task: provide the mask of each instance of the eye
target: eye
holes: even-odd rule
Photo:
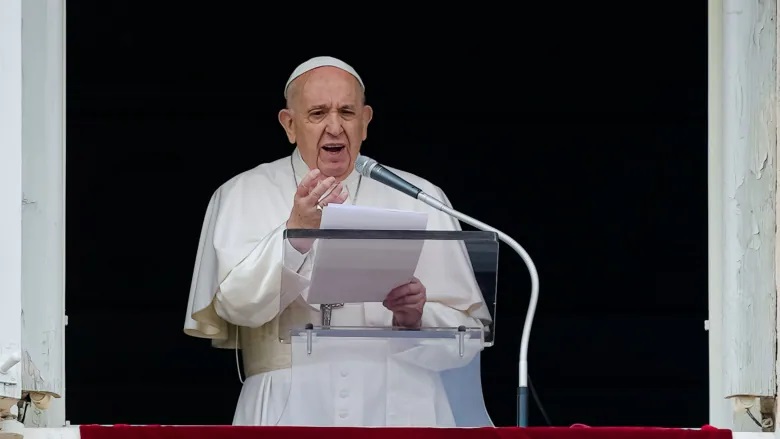
[[[320,122],[321,121],[325,118],[326,113],[325,111],[320,109],[316,109],[309,112],[307,117],[311,122],[316,123]]]

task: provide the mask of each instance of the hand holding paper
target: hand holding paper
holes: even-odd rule
[[[393,312],[393,326],[397,326],[409,328],[419,328],[421,324],[424,305],[427,299],[425,286],[417,279],[413,278],[411,282],[400,286],[391,291],[382,304],[389,310]]]

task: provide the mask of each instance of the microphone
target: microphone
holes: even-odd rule
[[[426,204],[480,230],[496,233],[499,239],[510,247],[519,255],[526,265],[530,275],[531,285],[531,294],[524,324],[519,355],[517,405],[517,427],[528,427],[528,348],[531,330],[539,295],[539,278],[535,265],[529,255],[521,245],[505,233],[456,210],[439,200],[428,194],[381,165],[375,160],[363,155],[358,155],[355,162],[355,169],[359,174],[377,181],[421,201]]]
[[[362,175],[368,178],[375,180],[414,198],[418,198],[423,191],[381,165],[375,160],[363,155],[358,155],[355,162],[355,169]]]

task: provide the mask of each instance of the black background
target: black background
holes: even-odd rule
[[[182,331],[199,232],[210,194],[223,182],[238,173],[292,151],[275,117],[283,104],[283,84],[295,66],[312,56],[329,55],[344,59],[362,74],[375,115],[363,151],[380,162],[421,175],[443,188],[456,207],[514,236],[534,257],[541,279],[541,297],[530,344],[530,375],[553,424],[699,426],[707,423],[707,336],[702,323],[707,318],[706,133],[706,6],[705,2],[647,3],[473,4],[395,8],[380,4],[271,4],[71,0],[67,12],[67,314],[67,418],[73,423],[230,424],[239,390],[233,351],[212,349],[207,341],[186,337]],[[514,425],[520,331],[530,289],[526,268],[508,247],[501,248],[498,344],[483,354],[483,382],[487,406],[497,425]],[[536,405],[531,408],[531,425],[545,425]]]

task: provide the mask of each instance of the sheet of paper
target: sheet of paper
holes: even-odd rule
[[[422,240],[366,240],[354,239],[349,240],[319,239],[316,246],[307,300],[309,304],[382,302],[392,289],[409,282],[415,273],[424,243]],[[428,217],[426,213],[347,205],[330,204],[323,211],[320,229],[397,230],[426,230]]]
[[[343,204],[330,204],[323,211],[320,229],[349,229],[372,230],[426,230],[428,219],[427,213]]]

